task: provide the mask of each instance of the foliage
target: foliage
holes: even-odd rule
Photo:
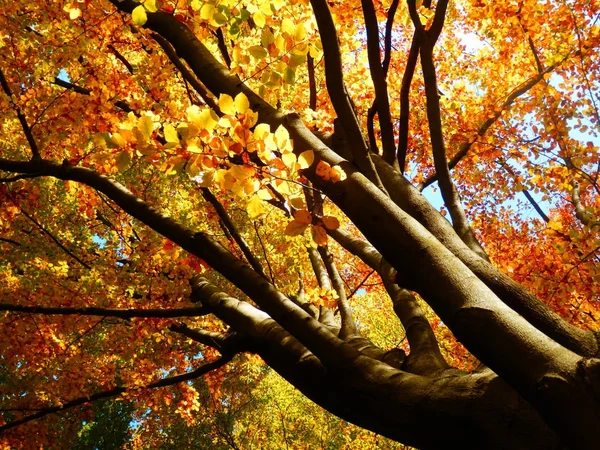
[[[600,123],[600,6],[599,2],[458,0],[454,1],[194,0],[59,0],[51,2],[0,2],[0,431],[6,448],[174,448],[405,448],[403,444],[426,448],[594,448],[600,413],[599,307]]]

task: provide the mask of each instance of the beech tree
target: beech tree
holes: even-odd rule
[[[600,168],[599,150],[600,3],[563,0],[352,1],[298,0],[61,1],[0,3],[0,263],[1,427],[3,446],[44,447],[94,417],[94,403],[111,398],[145,411],[170,411],[194,426],[202,398],[220,399],[224,382],[253,380],[268,366],[313,402],[346,421],[414,448],[596,449],[600,424],[600,345],[598,341]],[[119,440],[130,409],[99,408],[119,415]],[[165,422],[155,430],[185,430]],[[207,389],[200,397],[196,380]]]

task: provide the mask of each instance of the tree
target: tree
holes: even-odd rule
[[[598,2],[390,1],[176,1],[87,1],[5,2],[1,5],[0,134],[0,261],[3,431],[6,445],[52,442],[69,426],[76,428],[93,413],[86,405],[109,397],[136,403],[139,412],[170,408],[192,425],[200,393],[192,381],[202,379],[213,398],[220,398],[223,383],[252,373],[260,358],[310,400],[343,419],[396,441],[420,448],[596,449],[600,410],[598,221],[600,160],[598,156],[600,45]],[[55,426],[52,417],[67,410],[77,423]],[[179,423],[166,421],[155,428],[185,434]],[[439,210],[431,204],[435,182],[444,202]]]

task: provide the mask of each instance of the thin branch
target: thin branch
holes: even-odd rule
[[[307,67],[309,86],[309,108],[316,112],[317,99],[317,95],[315,75],[315,71],[314,60],[310,53],[307,56]]]
[[[443,133],[440,104],[437,83],[435,66],[433,60],[433,48],[442,26],[438,23],[438,28],[432,36],[427,35],[428,39],[422,41],[420,50],[422,71],[424,80],[426,97],[426,106],[434,164],[438,178],[438,182],[445,204],[449,210],[452,221],[453,227],[464,242],[477,254],[484,259],[488,258],[485,252],[477,240],[469,224],[457,190],[452,180],[446,157],[446,152]],[[440,14],[442,25],[448,1],[444,0],[437,4],[434,24]],[[434,33],[432,24],[431,32]]]
[[[399,138],[397,154],[398,164],[401,173],[404,174],[406,167],[406,161],[408,149],[409,124],[410,112],[410,89],[416,66],[418,60],[420,45],[416,31],[413,36],[405,70],[403,76],[400,92],[400,108],[399,131]]]
[[[110,43],[107,47],[115,56],[126,68],[129,72],[130,74],[134,74],[134,69],[130,62],[112,45]]]
[[[228,69],[232,68],[231,67],[231,58],[228,52],[227,45],[226,45],[224,36],[221,28],[217,28],[215,34],[217,38],[218,47]]]
[[[207,90],[201,82],[196,77],[192,71],[182,62],[173,46],[169,42],[169,41],[157,33],[152,33],[152,38],[160,45],[167,56],[173,64],[179,71],[187,82],[193,87],[203,100],[207,106],[209,106],[217,115],[221,116],[222,114],[219,107],[210,96]]]
[[[6,303],[0,303],[0,311],[7,311],[46,315],[75,315],[90,316],[113,317],[125,319],[138,318],[168,318],[191,317],[205,316],[209,312],[199,307],[192,307],[172,309],[121,309],[90,307],[47,307],[18,305]]]
[[[549,217],[546,215],[539,205],[531,195],[527,189],[523,189],[522,191],[525,197],[540,216],[547,224],[550,220]],[[516,178],[517,176],[509,165],[501,161],[499,161],[500,166],[505,170],[512,176]]]
[[[269,272],[270,277],[270,281],[275,285],[276,285],[274,277],[273,272],[268,256],[267,252],[261,237],[258,228],[256,220],[255,222],[254,220],[253,224],[255,231],[257,237],[260,245],[263,252],[263,256],[267,265]]]
[[[23,214],[32,222],[44,233],[51,238],[53,242],[54,242],[66,253],[74,259],[85,268],[89,270],[92,268],[72,252],[61,243],[54,235],[38,222],[35,218],[30,215],[24,210],[20,209]]]
[[[379,26],[373,2],[373,0],[361,0],[367,36],[367,46],[369,66],[375,92],[375,98],[374,105],[376,105],[380,127],[382,145],[383,149],[383,159],[390,164],[394,165],[396,159],[393,127],[391,117],[387,84],[386,77],[386,73],[383,68],[380,57],[379,30]]]
[[[262,266],[249,247],[245,240],[241,235],[237,227],[230,218],[228,213],[220,202],[208,188],[201,188],[202,195],[215,209],[219,217],[231,235],[242,251],[247,260],[255,271],[265,278],[267,278],[262,267]]]
[[[116,387],[116,388],[71,400],[59,406],[48,407],[42,409],[36,413],[15,421],[0,426],[0,433],[45,416],[96,401],[117,396],[127,392],[127,388],[123,387]],[[146,386],[140,389],[149,389],[167,387],[194,379],[206,374],[211,371],[219,368],[231,361],[234,355],[224,355],[214,361],[204,363],[196,370],[186,373],[162,379]]]
[[[0,237],[0,241],[3,242],[11,244],[14,246],[20,246],[21,244],[17,241],[8,238],[4,238]]]
[[[359,335],[358,329],[356,327],[351,309],[348,303],[343,281],[331,254],[326,246],[319,246],[318,251],[324,264],[332,284],[338,296],[338,308],[340,313],[341,321],[340,338],[345,339],[350,337]]]
[[[530,79],[513,89],[500,106],[494,109],[494,114],[481,124],[477,130],[475,137],[460,145],[458,151],[447,164],[451,171],[467,154],[474,143],[477,142],[477,138],[483,136],[487,131],[516,100],[530,90],[540,82],[544,80],[544,76],[556,69],[556,67],[567,59],[567,57],[560,62],[550,66]],[[425,179],[417,188],[421,191],[437,180],[437,173],[434,173]]]
[[[386,77],[387,75],[391,59],[392,39],[393,25],[396,12],[399,4],[399,0],[393,0],[387,13],[386,25],[385,27],[384,50],[384,58],[382,63],[382,67]]]
[[[32,159],[41,159],[40,152],[34,137],[33,136],[31,129],[28,124],[26,118],[14,101],[12,92],[8,83],[1,69],[0,70],[0,84],[5,93],[8,97],[17,115],[18,119],[21,124],[24,133],[28,143],[32,152]]]
[[[84,95],[90,95],[92,91],[90,89],[84,88],[69,82],[60,79],[60,78],[56,77],[52,83],[53,84],[62,87],[66,89],[72,90],[77,93]],[[132,108],[124,101],[115,101],[114,105],[126,113],[133,112]]]
[[[317,22],[323,48],[325,64],[325,75],[327,88],[332,104],[347,137],[354,161],[365,176],[380,188],[384,193],[385,190],[370,158],[367,144],[361,131],[352,101],[347,91],[343,77],[343,70],[338,38],[334,22],[326,0],[311,0],[315,18]]]

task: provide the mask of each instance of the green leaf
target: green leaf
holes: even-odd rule
[[[147,18],[146,9],[141,5],[140,5],[135,8],[134,9],[132,13],[132,18],[133,22],[137,25],[142,26],[147,22]]]

